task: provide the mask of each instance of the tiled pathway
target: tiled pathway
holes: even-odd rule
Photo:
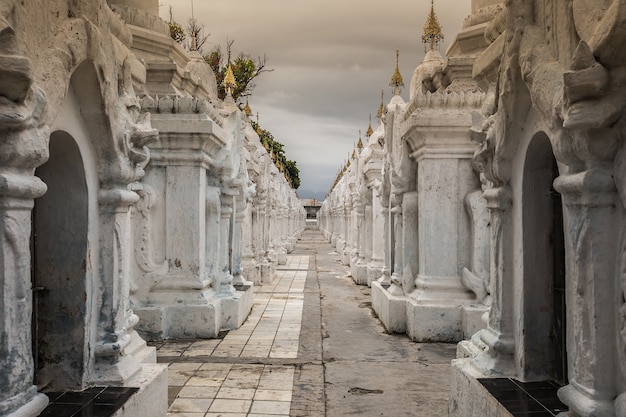
[[[293,255],[288,257],[287,264],[278,268],[275,281],[255,288],[254,302],[251,314],[241,328],[229,332],[222,339],[190,341],[179,341],[157,345],[159,361],[169,361],[169,404],[168,417],[238,417],[242,416],[257,417],[289,417],[292,395],[295,365],[286,362],[297,357],[303,308],[304,286],[309,265],[309,256]]]

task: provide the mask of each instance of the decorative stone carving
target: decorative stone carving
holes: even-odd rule
[[[483,196],[483,190],[468,193],[465,199],[466,208],[472,221],[471,254],[470,268],[463,267],[462,281],[464,285],[475,293],[477,301],[490,305],[490,300],[486,298],[490,295],[489,280],[489,228],[490,216],[487,207],[487,203]]]

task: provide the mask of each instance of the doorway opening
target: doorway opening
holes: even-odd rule
[[[80,151],[73,137],[62,131],[56,131],[50,137],[50,159],[34,172],[46,183],[48,190],[44,196],[35,200],[33,212],[31,244],[32,248],[33,325],[33,355],[35,362],[35,383],[40,391],[83,389],[86,312],[87,297],[85,284],[87,264],[88,193],[84,167]]]
[[[565,256],[562,203],[560,194],[553,189],[553,182],[559,174],[556,160],[553,153],[551,144],[546,134],[540,133],[532,139],[527,151],[524,168],[522,204],[523,210],[523,265],[524,269],[523,288],[523,346],[522,373],[524,378],[529,380],[552,379],[564,385],[568,382],[567,372],[565,274]]]

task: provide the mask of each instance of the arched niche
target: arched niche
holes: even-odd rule
[[[524,165],[522,192],[523,258],[522,330],[523,356],[520,361],[524,379],[553,379],[563,383],[567,383],[567,374],[565,340],[566,313],[565,304],[565,259],[562,204],[560,194],[554,190],[553,183],[559,173],[557,164],[550,141],[544,133],[538,133],[532,139],[527,149]]]
[[[85,370],[84,347],[86,328],[86,285],[88,217],[88,196],[84,165],[79,147],[71,135],[63,131],[55,131],[50,138],[50,156],[48,161],[36,170],[36,174],[46,183],[48,190],[45,195],[36,200],[33,212],[32,259],[33,286],[35,290],[33,316],[33,352],[36,363],[35,376],[37,385],[44,390],[81,389]]]
[[[100,286],[93,280],[99,268],[98,204],[97,195],[100,179],[100,164],[107,165],[110,133],[95,67],[91,61],[85,61],[76,68],[71,77],[65,97],[51,127],[49,160],[34,172],[48,187],[46,194],[35,202],[32,229],[32,279],[35,290],[33,300],[33,355],[36,361],[35,380],[41,390],[72,390],[85,388],[93,361],[92,352],[97,332],[97,312],[94,307],[100,298]]]

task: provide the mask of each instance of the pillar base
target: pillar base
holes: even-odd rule
[[[274,278],[275,268],[275,264],[271,262],[267,261],[268,262],[261,263],[260,268],[261,278],[261,282],[264,283],[270,283],[272,282]]]
[[[381,277],[383,268],[382,262],[376,262],[372,261],[367,265],[366,269],[366,273],[367,285],[371,287],[373,282],[377,280]]]
[[[561,401],[569,406],[569,409],[573,416],[590,417],[608,417],[619,416],[615,412],[615,404],[613,398],[593,398],[592,396],[594,393],[589,390],[579,386],[576,382],[570,380],[570,384],[561,388],[558,392],[558,396]]]
[[[285,249],[281,249],[277,254],[277,260],[279,265],[285,265],[287,260],[287,252]]]
[[[155,364],[144,364],[140,372],[124,386],[140,388],[137,392],[131,396],[121,409],[116,412],[112,417],[127,417],[146,416],[165,417],[167,414],[167,394],[168,390],[167,371],[167,365]]]
[[[221,330],[231,330],[239,328],[247,318],[251,310],[253,302],[253,283],[249,281],[244,285],[235,287],[236,291],[236,294],[230,297],[221,298]]]
[[[18,403],[23,401],[23,399],[19,397],[32,396],[26,403],[15,410],[6,414],[1,414],[10,417],[37,417],[45,409],[49,402],[48,398],[45,394],[37,393],[35,386],[32,386],[29,390],[4,402],[0,402],[0,410],[5,410],[9,411],[12,407],[12,403]]]
[[[363,259],[359,259],[355,264],[353,275],[354,282],[359,285],[369,285],[368,281],[368,277],[367,262]]]
[[[463,306],[454,301],[434,303],[427,303],[418,301],[411,299],[407,304],[407,334],[413,341],[420,342],[458,342],[464,339],[463,318]]]
[[[350,250],[346,247],[344,250],[340,251],[341,259],[342,264],[345,266],[350,266],[351,262],[351,257]]]
[[[378,317],[389,333],[405,333],[407,328],[406,313],[406,297],[401,297],[395,296],[388,292],[385,285],[377,281],[373,281],[371,288],[372,306]]]
[[[137,329],[143,338],[150,341],[161,341],[167,339],[194,338],[216,338],[220,328],[220,302],[214,299],[211,303],[200,305],[172,305],[153,307],[145,307],[135,308],[134,312],[141,318]]]
[[[448,408],[448,417],[511,417],[511,415],[487,390],[477,379],[487,377],[480,373],[476,368],[472,366],[470,358],[452,360],[451,368],[450,393]]]

